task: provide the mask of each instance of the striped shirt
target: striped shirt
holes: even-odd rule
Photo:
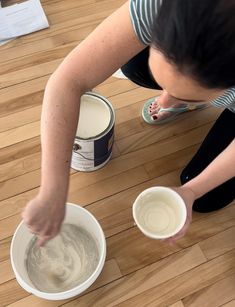
[[[151,30],[154,20],[157,15],[158,10],[163,0],[130,0],[130,14],[134,30],[137,36],[142,43],[148,47],[151,43]],[[235,87],[232,87],[227,90],[219,97],[211,101],[211,104],[217,107],[227,108],[235,113]]]

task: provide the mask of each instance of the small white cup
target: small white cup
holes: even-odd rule
[[[180,195],[173,190],[169,188],[165,187],[152,187],[145,190],[138,196],[133,205],[133,216],[136,224],[141,231],[147,236],[154,239],[163,239],[171,237],[178,233],[185,224],[187,212],[186,211],[186,206],[183,200]]]

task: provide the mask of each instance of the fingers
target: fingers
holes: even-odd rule
[[[36,228],[38,227],[27,226],[30,232],[38,237],[38,241],[37,242],[38,246],[44,246],[46,242],[52,239],[58,234],[60,230],[60,228],[57,224],[56,226],[48,225],[48,227],[44,227],[43,229],[40,227]]]
[[[40,236],[42,237],[38,237],[37,241],[37,245],[40,247],[43,247],[46,243],[47,242],[52,238],[49,236]]]
[[[161,240],[164,242],[168,244],[173,247],[177,246],[176,245],[176,241],[172,238],[168,238],[168,239]]]
[[[47,242],[57,236],[59,232],[58,228],[55,228],[50,231],[49,231],[45,233],[49,233],[47,235],[44,233],[43,235],[39,235],[38,238],[38,239],[37,243],[39,247],[41,247],[45,245],[46,243]]]
[[[188,229],[188,227],[191,221],[190,220],[189,218],[188,222],[187,220],[184,226],[177,234],[172,237],[168,238],[164,240],[162,240],[172,246],[173,246],[177,243],[175,242],[185,236],[186,233]]]

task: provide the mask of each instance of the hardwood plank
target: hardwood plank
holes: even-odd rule
[[[32,107],[40,106],[42,102],[43,98],[43,90],[39,90],[41,91],[36,91],[33,93],[17,98],[9,99],[5,100],[1,100],[1,96],[0,99],[0,117],[6,116],[11,114],[25,110]],[[24,82],[30,86],[30,81],[29,80],[29,85],[28,82]],[[14,91],[14,87],[10,87],[11,90]],[[49,77],[49,76],[45,77],[48,81]],[[7,129],[2,129],[3,132]]]
[[[55,70],[59,65],[62,62],[63,58],[57,58],[59,59],[52,60],[48,62],[36,65],[32,67],[26,68],[24,68],[15,72],[11,72],[6,74],[0,75],[0,89],[24,82],[37,78],[48,75],[55,71]]]
[[[235,201],[227,207],[216,212],[212,212],[208,214],[201,214],[202,218],[196,220],[195,223],[193,222],[186,235],[178,244],[182,247],[188,246],[188,244],[197,242],[204,240],[226,230],[235,225]],[[228,242],[229,244],[229,239]]]
[[[106,198],[93,204],[86,206],[89,211],[94,214],[101,224],[107,238],[108,237],[123,231],[133,226],[133,219],[131,211],[131,207],[135,199],[140,192],[152,185],[156,185],[160,182],[165,185],[170,185],[177,181],[178,171],[172,173],[150,181],[148,181],[135,187],[127,189],[119,193]],[[35,189],[6,200],[1,202],[0,203],[0,219],[4,220],[0,223],[0,239],[4,240],[0,242],[0,248],[4,246],[5,251],[9,251],[10,245],[10,238],[13,234],[20,220],[20,214],[28,201],[35,196],[39,189]],[[5,257],[10,255],[8,253]],[[78,201],[74,202],[78,204]],[[11,227],[7,226],[11,224]]]
[[[43,1],[43,7],[47,10],[47,14],[50,15],[54,13],[63,12],[69,9],[74,9],[79,8],[79,9],[84,6],[86,6],[89,4],[95,3],[98,1],[94,0],[82,0],[78,1],[74,0],[73,1],[69,1],[69,2],[65,4],[64,2],[58,1],[54,1],[47,2],[49,1]]]
[[[235,239],[234,241],[235,233],[235,227],[232,227],[220,233],[203,241],[199,244],[204,253],[208,260],[212,259],[219,256],[224,253],[229,251],[233,249],[235,249]]]
[[[235,300],[233,300],[221,306],[222,307],[235,307]]]
[[[98,278],[92,286],[83,293],[88,293],[95,290],[96,289],[102,287],[102,286],[122,277],[121,273],[115,260],[116,259],[112,259],[110,260],[105,262],[105,264],[103,270]],[[71,299],[64,300],[58,301],[50,301],[42,299],[39,298],[33,295],[28,295],[27,297],[20,299],[9,305],[7,306],[16,307],[34,306],[37,307],[54,307],[59,306],[64,303],[71,301]]]
[[[36,137],[40,135],[40,123],[41,122],[37,121],[17,128],[6,131],[0,133],[0,149],[17,143]]]
[[[143,105],[147,100],[140,101],[135,103],[121,108],[116,110],[116,122],[120,135],[121,136],[117,135],[117,140],[122,139],[122,131],[125,127],[127,125],[131,131],[128,130],[128,136],[138,133],[143,132],[143,128],[147,131],[151,132],[152,130],[160,132],[163,134],[165,130],[174,130],[177,132],[182,129],[182,126],[188,130],[188,125],[193,128],[193,127],[197,127],[210,122],[214,121],[217,116],[221,113],[221,110],[217,108],[209,107],[203,110],[198,110],[181,114],[178,119],[171,122],[166,125],[150,125],[144,122],[141,114]],[[187,125],[184,123],[187,122]]]
[[[100,200],[110,196],[124,190],[131,188],[131,187],[146,181],[150,179],[149,178],[144,168],[142,166],[129,170],[118,175],[100,181],[94,184],[81,188],[78,185],[77,189],[70,193],[68,199],[69,202],[77,202],[83,206]]]
[[[2,132],[16,128],[40,120],[41,112],[41,106],[35,106],[37,107],[27,109],[16,113],[11,114],[7,116],[2,117],[0,123],[0,132]]]
[[[31,71],[34,67],[36,70],[39,65],[47,64],[54,61],[65,57],[70,51],[76,47],[78,43],[77,42],[73,42],[65,45],[62,45],[56,48],[49,50],[38,52],[36,54],[33,54],[9,61],[1,64],[1,75],[6,77],[5,78],[9,76],[14,76],[15,71],[16,72],[20,74],[21,74],[23,70],[26,70]],[[17,82],[15,83],[11,83],[9,86],[16,84]],[[46,74],[46,75],[50,73],[51,72],[47,73]]]
[[[37,79],[31,80],[27,83],[17,84],[11,87],[7,88],[1,89],[0,94],[0,104],[4,103],[4,102],[8,101],[8,102],[15,99],[18,99],[27,95],[34,94],[32,93],[38,92],[44,89],[48,79],[48,76],[44,77],[42,77]],[[8,109],[4,109],[5,112]]]
[[[41,164],[41,153],[38,153],[26,156],[26,158],[21,158],[1,165],[0,174],[0,182],[6,181],[13,178],[27,173],[36,170],[40,168]]]
[[[167,186],[174,185],[178,180],[178,175],[179,171],[175,171],[150,181],[145,182],[116,194],[90,205],[86,206],[89,211],[94,214],[99,221],[105,233],[106,237],[114,236],[115,235],[131,228],[134,226],[134,222],[132,214],[132,205],[138,194],[147,188],[158,185],[162,184]]]
[[[87,207],[99,220],[107,236],[110,236],[127,229],[133,226],[133,220],[131,212],[131,205],[133,204],[134,200],[140,192],[148,187],[161,184],[168,186],[177,184],[179,171],[176,171],[156,179],[149,181],[145,183],[124,191],[99,202],[93,204]],[[181,240],[178,244],[180,246],[185,247],[191,244],[191,242],[197,242],[204,238],[204,239],[235,225],[234,216],[235,205],[231,205],[219,212],[207,214],[206,215],[200,214],[196,215],[195,223],[192,224],[188,232],[186,237]],[[37,192],[37,190],[33,190],[12,198],[0,203],[0,204],[4,205],[0,211],[4,209],[6,215],[11,216],[12,214],[21,212],[25,205]],[[3,229],[0,233],[0,239],[6,238],[12,235],[20,219],[19,214],[16,216],[2,222],[0,220],[0,229]],[[222,222],[218,223],[218,216],[221,221]],[[8,222],[12,226],[8,228]],[[120,245],[122,241],[122,238],[120,238]],[[117,239],[117,244],[119,244],[119,239]],[[125,257],[125,251],[122,257]],[[74,202],[79,204],[79,201]]]
[[[200,145],[201,144],[197,144],[197,145],[180,150],[172,154],[164,156],[163,158],[157,159],[148,163],[144,164],[144,167],[150,179],[155,178],[177,169],[182,170],[188,163],[192,158],[196,152],[196,151]]]
[[[125,275],[146,265],[165,257],[174,252],[197,243],[221,232],[235,225],[235,220],[234,215],[235,205],[225,208],[226,210],[209,215],[204,215],[203,217],[192,222],[185,237],[178,241],[176,245],[172,246],[160,241],[147,238],[135,227],[128,229],[118,234],[113,236],[108,239],[108,258],[115,258],[119,265],[121,272]],[[138,241],[138,245],[134,244]]]
[[[40,96],[37,98],[38,94],[39,94],[35,88],[35,93],[27,94],[24,96],[22,96],[22,99],[17,98],[17,102],[23,110],[18,112],[19,108],[15,106],[14,102],[14,98],[5,101],[2,97],[3,102],[4,100],[6,107],[4,110],[5,116],[1,118],[0,125],[0,132],[6,131],[15,128],[31,123],[35,122],[40,120],[41,114],[41,108],[42,96],[44,88],[46,84],[46,80],[42,80],[45,82],[41,82],[41,89]],[[122,92],[127,91],[136,87],[137,86],[128,82],[123,82],[123,80],[114,80],[110,78],[111,82],[107,83],[107,82],[103,83],[95,88],[95,91],[108,98],[116,95]],[[25,109],[24,110],[27,99],[29,103],[35,100],[41,104],[34,107],[30,107]],[[9,104],[12,104],[15,108],[16,112],[5,115],[9,112],[9,108]],[[27,84],[27,88],[31,88],[32,84]],[[13,106],[10,111],[13,112]],[[20,104],[21,101],[24,101],[24,103]]]
[[[21,216],[22,215],[18,214],[2,220],[0,222],[0,240],[2,240],[7,238],[13,235],[18,224],[19,224],[21,220]]]
[[[55,1],[51,0],[49,3],[45,1],[42,0],[41,3],[43,8],[45,9],[46,6],[47,10],[50,10],[48,13],[50,14],[54,12],[54,11],[58,12],[59,11],[63,11],[61,2],[57,0]],[[93,3],[96,1],[94,0],[80,0],[78,4],[75,3],[77,2],[71,1],[64,6],[64,10],[71,8],[79,7],[83,6],[87,3]],[[24,0],[2,0],[2,7],[6,7],[11,5],[14,4],[24,2]],[[56,10],[56,5],[58,5],[58,9]],[[53,11],[51,11],[52,10],[53,8]]]
[[[6,115],[12,114],[30,109],[32,111],[29,115],[32,117],[28,119],[27,113],[20,113],[19,116],[23,114],[25,118],[25,123],[34,121],[33,113],[36,113],[37,118],[39,121],[40,115],[39,108],[40,110],[41,106],[43,95],[44,90],[49,77],[49,75],[32,80],[30,80],[21,84],[17,84],[0,90],[0,116],[4,120],[3,116],[8,116]],[[97,87],[97,89],[105,93],[102,94],[108,93],[108,90],[105,86],[117,80],[113,78],[110,78]],[[3,123],[1,126],[1,131],[8,130],[8,127],[5,127]],[[21,120],[13,116],[8,119],[15,120]],[[35,107],[35,109],[32,108]]]
[[[177,302],[167,307],[184,307],[183,302],[181,300]]]
[[[36,196],[40,188],[36,188],[10,198],[8,198],[0,202],[0,220],[8,218],[14,215],[20,215],[20,214],[27,203],[29,201],[34,197]],[[8,231],[7,236],[7,237],[12,235],[12,233]],[[1,226],[1,221],[0,224]]]
[[[137,168],[129,171],[122,174],[97,183],[96,185],[89,186],[75,192],[76,195],[70,194],[68,201],[71,202],[76,202],[77,194],[79,198],[79,204],[84,205],[87,201],[92,202],[116,193],[123,189],[126,189],[141,182],[148,180],[148,176],[147,175],[142,167]],[[35,190],[28,192],[25,198],[20,198],[20,202],[14,202],[15,204],[10,210],[8,209],[9,203],[8,199],[3,205],[0,206],[3,220],[0,220],[0,239],[3,239],[12,235],[13,235],[14,230],[21,219],[21,213],[16,215],[16,212],[22,211],[26,203],[26,199],[29,201],[29,196],[35,195],[37,191]],[[132,181],[129,180],[130,176],[134,178]],[[8,214],[14,212],[14,215]],[[21,182],[24,184],[24,181]],[[17,208],[14,210],[14,207]]]
[[[39,173],[40,154],[36,154],[34,155],[30,155],[20,159],[4,164],[0,172],[1,178],[5,177],[4,179],[9,178],[7,179],[13,178],[13,181],[15,176],[19,176],[28,172],[32,171],[33,169],[37,169]],[[22,194],[18,196],[9,198],[2,201],[0,201],[0,220],[15,214],[19,213],[30,199],[35,196],[39,189],[37,188],[31,191],[27,191]],[[113,153],[113,159],[119,156],[118,150],[114,146]],[[145,179],[148,178],[146,174],[144,169],[140,169],[144,172],[141,173],[141,178]],[[136,170],[130,170],[128,174],[133,175],[137,174]],[[69,173],[74,174],[78,172],[72,169]],[[28,177],[26,174],[25,177],[21,177],[22,180],[26,180]],[[127,176],[124,174],[120,174],[121,178]],[[136,180],[140,180],[140,176],[137,176]],[[29,174],[29,179],[30,179],[31,174]],[[108,181],[104,181],[103,184]],[[90,189],[91,187],[87,188]],[[144,176],[145,173],[145,178]],[[131,183],[134,184],[136,183]]]
[[[0,59],[0,63],[8,63],[12,64],[13,61],[17,63],[20,59],[24,59],[34,55],[34,65],[35,61],[35,54],[37,54],[39,59],[41,54],[46,51],[56,49],[64,45],[69,45],[73,44],[75,46],[82,40],[91,32],[95,29],[100,22],[100,19],[96,19],[91,21],[85,25],[77,25],[77,28],[74,24],[73,30],[63,33],[59,33],[50,37],[46,36],[40,40],[27,42],[25,44],[21,44],[21,47],[18,46],[17,41],[15,41],[16,45],[6,49],[1,49],[0,52],[1,57]]]
[[[184,297],[202,289],[212,284],[216,281],[229,276],[235,273],[235,264],[234,260],[235,252],[234,250],[232,251],[212,260],[198,266],[184,273],[179,276],[164,283],[159,286],[154,287],[144,292],[140,293],[134,297],[120,304],[121,307],[128,306],[128,307],[135,306],[139,304],[144,307],[145,306],[152,307],[163,306],[171,303]]]
[[[43,7],[46,11],[46,13],[50,21],[50,15],[54,13],[64,12],[67,10],[71,9],[80,10],[81,6],[85,6],[85,5],[93,3],[93,4],[97,1],[93,0],[88,0],[84,2],[83,0],[77,1],[69,1],[65,3],[61,1],[57,1],[53,3],[53,1],[48,2],[44,3]],[[17,55],[15,51],[19,44],[15,43],[19,41],[17,40],[16,40],[4,46],[1,46],[0,55],[1,53],[1,58],[0,62],[5,62],[19,57],[22,51],[23,48],[24,50],[25,45],[27,45],[27,49],[30,50],[30,44],[22,44],[22,40],[21,43],[21,48],[17,48]],[[42,40],[42,44],[45,45],[44,48],[54,47],[54,48],[58,45],[52,45],[48,44],[49,40],[50,39],[46,40],[48,41]],[[39,51],[41,46],[40,47],[39,42],[35,41],[31,44],[31,45],[36,47],[34,51]],[[15,54],[12,53],[12,55],[9,59],[8,54],[9,53],[11,53],[12,49],[14,50]],[[80,32],[82,32],[82,24],[80,27]],[[68,33],[68,37],[69,35],[71,33]],[[92,21],[90,21],[91,25]],[[14,45],[16,45],[15,49]]]
[[[1,271],[0,278],[0,285],[14,278],[14,274],[12,269],[11,264],[9,259],[5,260],[0,262],[0,273]]]
[[[124,148],[124,152],[122,146],[120,149],[120,143],[116,140],[116,144],[119,150],[122,155],[124,154],[128,157],[133,152],[133,156],[135,153],[139,152],[143,149],[148,155],[148,150],[152,149],[152,154],[153,152],[157,159],[158,153],[159,152],[161,151],[161,147],[166,145],[168,143],[167,149],[164,153],[168,154],[172,153],[172,150],[177,151],[182,149],[188,147],[188,142],[190,142],[190,146],[192,146],[201,142],[203,138],[208,131],[211,125],[212,124],[208,124],[185,132],[184,134],[176,135],[172,137],[167,137],[160,141],[153,142],[153,144],[149,144],[149,145],[143,148],[142,147],[141,145],[139,149],[137,144],[136,147],[134,151],[126,152]],[[186,139],[189,135],[192,137],[190,141]],[[171,132],[169,129],[168,131],[169,135]],[[142,142],[136,142],[140,144]],[[145,162],[146,164],[147,162],[147,158]],[[130,145],[131,147],[131,142]]]
[[[218,307],[230,301],[235,299],[235,273],[233,273],[233,274],[227,277],[222,279],[207,287],[202,289],[195,293],[183,299],[184,306],[187,307],[199,307],[197,306],[209,307],[213,306],[214,307]]]
[[[163,175],[185,166],[185,165],[190,159],[196,147],[193,146],[172,154],[164,156],[143,166],[147,171],[148,177],[152,178]],[[115,178],[122,178],[123,175],[125,179],[126,177],[125,173],[130,174],[135,174],[135,172],[127,171],[122,174],[115,176],[109,182],[109,177],[104,177],[103,181],[100,174],[100,181],[98,181],[99,177],[95,177],[96,181],[89,181],[89,175],[76,174],[76,176],[81,177],[84,185],[87,177],[87,187],[84,189],[79,182],[73,183],[73,177],[71,177],[71,186],[69,196],[69,201],[85,205],[93,201],[92,199],[96,194],[87,192],[96,187],[100,187],[99,194],[104,192],[103,183],[107,183],[109,190],[112,186],[111,182],[115,182]],[[30,198],[26,195],[35,196],[37,189],[32,193],[27,192],[18,196],[1,201],[0,202],[0,219],[19,213]],[[25,163],[24,161],[29,159],[29,164],[36,168],[40,165],[31,162],[30,156],[26,156],[26,158],[13,161],[3,165],[2,176],[8,176],[12,173],[11,169],[15,166],[22,162],[16,169],[20,172],[25,169]],[[160,178],[162,179],[158,181],[161,185],[165,183],[171,185],[178,184],[178,180],[171,181]],[[135,185],[134,180],[133,183],[128,181],[128,185]],[[123,186],[123,190],[126,190],[127,186]],[[118,152],[115,154],[116,158],[119,154]],[[141,188],[145,189],[148,185]],[[156,184],[155,182],[150,183],[149,184]],[[178,171],[176,176],[179,176]],[[24,181],[27,179],[24,176]],[[144,169],[143,174],[146,173]],[[29,171],[28,167],[26,171]],[[134,176],[130,176],[131,179]],[[113,202],[116,196],[114,196]],[[32,155],[33,159],[34,155]]]
[[[50,15],[50,28],[39,31],[35,33],[31,33],[30,35],[23,36],[9,43],[9,48],[24,45],[25,43],[37,41],[42,39],[46,37],[50,37],[61,33],[65,33],[70,31],[79,26],[77,25],[84,25],[88,24],[94,20],[99,20],[101,21],[112,13],[116,9],[126,2],[126,0],[110,0],[108,1],[103,1],[98,4],[91,4],[84,7],[76,10],[72,9],[59,13]]]
[[[122,192],[95,203],[87,207],[100,221],[104,230],[108,236],[112,235],[133,226],[133,221],[131,213],[131,206],[134,200],[139,193],[146,188],[152,185],[157,185],[159,181],[163,184],[168,185],[173,184],[177,177],[178,172],[174,172],[171,174],[167,174],[167,175],[149,182],[144,183],[130,189],[126,189]],[[20,214],[26,203],[36,195],[39,189],[34,189],[0,202],[0,219],[4,220],[0,222],[0,239],[4,239],[13,235],[14,230],[17,226],[20,220]],[[73,199],[77,203],[80,201]]]
[[[206,260],[198,246],[194,246],[181,252],[176,253],[168,257],[142,269],[102,288],[80,297],[62,306],[68,307],[81,306],[121,306],[123,302],[130,298],[134,297],[140,293],[145,292],[166,282],[180,275],[205,262]],[[142,302],[137,302],[135,306],[145,306],[140,303]]]
[[[203,134],[204,130],[208,130],[208,125],[192,130],[182,135],[177,136],[169,140],[167,139],[158,144],[154,144],[140,150],[123,155],[115,159],[113,159],[103,168],[92,174],[73,174],[70,187],[70,193],[72,193],[78,186],[83,187],[94,182],[98,181],[131,169],[139,166],[145,163],[152,161],[165,155],[166,153],[169,154],[198,143],[201,139],[201,134]],[[0,193],[0,200],[8,198],[25,191],[39,186],[40,178],[40,172],[37,170],[7,181],[0,185],[1,188]],[[31,124],[16,129],[11,132],[7,131],[9,138],[8,140],[4,131],[2,134],[2,139],[7,143],[15,142],[16,136],[18,141],[23,138],[27,138],[31,133],[32,135],[37,134],[39,122],[36,126],[35,122],[31,127]],[[26,131],[26,127],[32,130],[32,132]],[[23,131],[25,130],[26,136],[22,136]]]
[[[24,290],[18,283],[15,278],[11,280],[6,282],[2,284],[0,284],[0,306],[5,306],[23,298],[28,296],[30,294]]]
[[[34,187],[39,187],[40,183],[40,178],[41,174],[40,170],[36,170],[25,174],[8,180],[4,182],[0,183],[0,200],[3,200],[21,193],[36,188]]]
[[[155,96],[159,91],[149,89],[141,88],[137,88],[121,94],[117,96],[112,98],[112,103],[115,109],[119,109],[124,107],[135,103],[141,101],[146,100]]]
[[[137,89],[138,87],[137,85],[128,80],[117,79],[115,78],[109,78],[114,81],[111,82],[113,83],[104,83],[95,87],[94,91],[108,98],[110,98],[111,103],[115,96],[119,95],[122,93],[128,93],[129,91]]]
[[[111,77],[95,88],[97,92],[106,97],[113,103],[116,115],[116,134],[112,160],[102,169],[91,174],[77,172],[71,170],[69,195],[68,200],[82,205],[95,215],[104,230],[108,249],[107,260],[102,274],[93,287],[81,296],[70,300],[54,301],[41,300],[23,290],[17,283],[12,274],[10,263],[10,243],[16,227],[21,219],[21,213],[27,202],[35,196],[39,189],[40,179],[40,137],[39,124],[44,90],[48,79],[62,59],[91,32],[101,21],[127,0],[41,0],[50,24],[50,28],[18,38],[0,48],[1,73],[0,78],[0,240],[0,306],[79,306],[151,306],[173,307],[194,306],[218,306],[235,307],[234,292],[235,265],[234,260],[235,202],[220,211],[206,214],[193,213],[193,221],[186,236],[172,247],[162,242],[148,239],[134,226],[131,207],[138,193],[151,186],[160,185],[170,186],[178,185],[180,172],[195,153],[205,135],[220,113],[220,109],[210,107],[204,110],[184,114],[175,121],[162,126],[147,125],[141,118],[142,106],[146,100],[159,95],[162,91],[144,89],[129,81]],[[17,0],[3,0],[9,2]]]
[[[41,138],[37,137],[12,145],[7,147],[0,150],[0,165],[11,162],[14,162],[14,160],[20,159],[28,156],[29,155],[38,153],[41,150],[40,139]]]
[[[70,21],[70,23],[75,21],[79,18],[78,24],[83,24],[87,22],[87,20],[93,20],[97,18],[101,18],[103,19],[116,9],[126,2],[125,0],[102,0],[104,1],[99,1],[99,3],[91,3],[84,6],[80,6],[77,10],[73,8],[67,10],[63,10],[50,15],[51,28],[48,34],[49,35],[54,32],[53,31],[55,26],[59,24],[61,25],[62,23],[63,28],[66,28],[66,22]],[[47,8],[45,8],[46,14],[47,12]],[[104,14],[100,16],[100,13]],[[43,34],[45,35],[45,30]]]
[[[12,237],[9,237],[5,239],[0,241],[0,262],[6,260],[10,257],[10,245]]]
[[[154,143],[159,142],[167,138],[169,139],[176,136],[187,132],[191,130],[210,123],[208,130],[218,116],[220,112],[216,109],[209,108],[208,110],[204,110],[192,112],[192,114],[182,114],[177,121],[170,122],[166,127],[163,125],[149,125],[144,123],[142,119],[138,118],[132,120],[124,123],[117,127],[116,139],[116,143],[121,153],[127,153],[142,148],[146,147]]]
[[[120,108],[115,110],[116,116],[116,125],[119,125],[120,129],[119,127],[120,130],[122,126],[120,125],[123,124],[125,122],[132,121],[132,120],[140,117],[141,115],[141,110],[143,105],[146,100],[147,99],[143,99],[134,103]],[[158,95],[162,92],[160,91],[156,91],[155,95]],[[148,126],[145,126],[145,130],[147,127]],[[125,83],[125,80],[124,81]]]
[[[0,116],[2,117],[14,113],[33,107],[41,105],[42,102],[44,89],[49,78],[49,76],[42,77],[32,80],[6,88],[0,90]]]

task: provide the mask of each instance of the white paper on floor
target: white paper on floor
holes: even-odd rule
[[[49,23],[39,0],[29,0],[25,2],[20,3],[6,7],[0,7],[0,45],[4,44],[8,41],[20,36],[44,29],[49,27]]]

